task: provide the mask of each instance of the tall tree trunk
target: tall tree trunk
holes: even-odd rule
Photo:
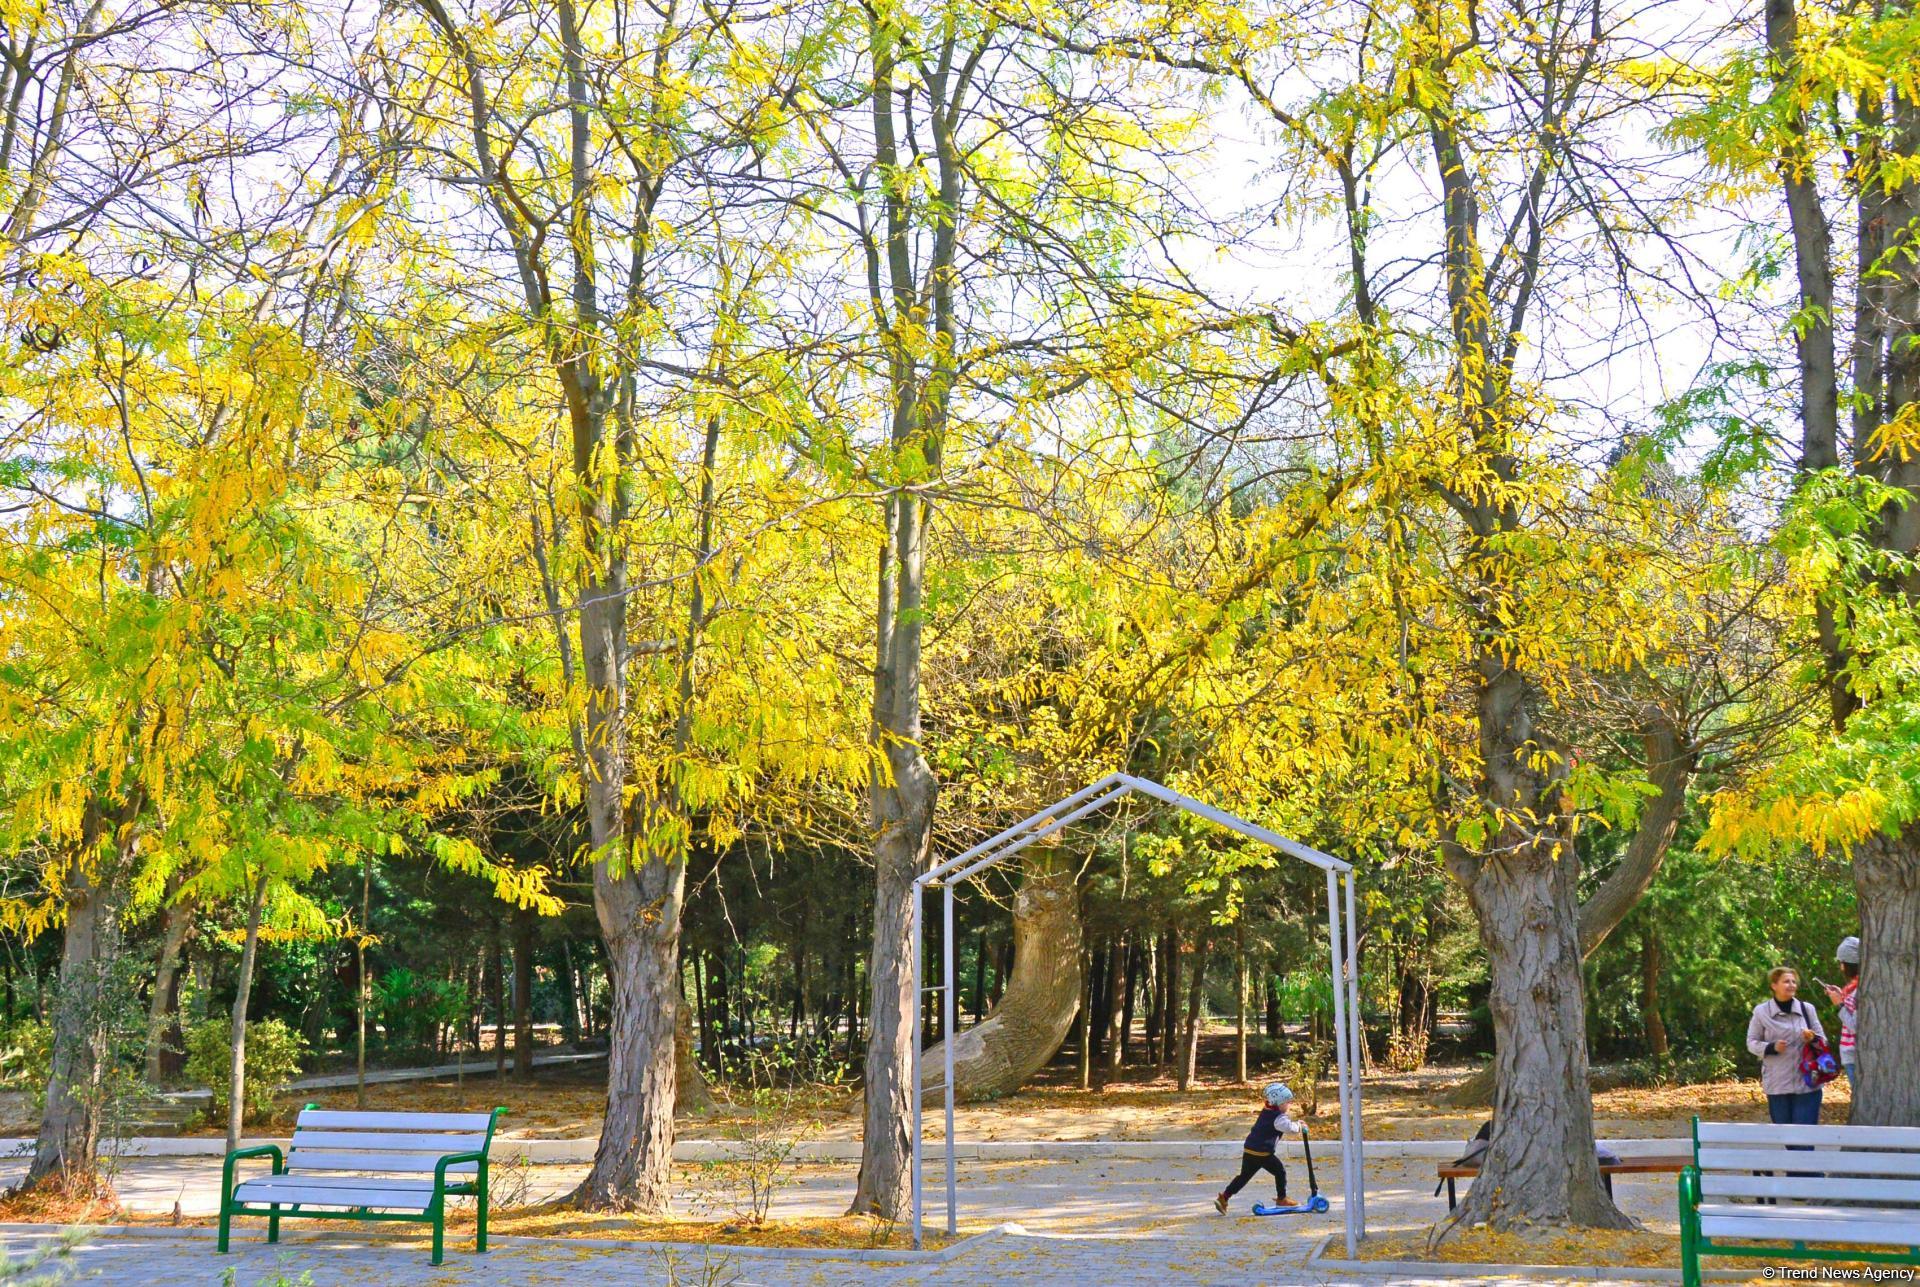
[[[973,995],[972,1000],[972,1020],[976,1025],[982,1021],[986,1008],[987,943],[984,929],[976,930],[974,941],[975,950]]]
[[[1463,880],[1490,966],[1489,1000],[1495,1036],[1493,1132],[1481,1175],[1455,1212],[1433,1231],[1436,1242],[1454,1228],[1485,1221],[1502,1230],[1532,1225],[1631,1228],[1603,1189],[1595,1158],[1578,929],[1577,862],[1570,835],[1529,833],[1516,823],[1498,835],[1490,852],[1464,861],[1450,854],[1449,864]],[[1489,1173],[1505,1177],[1497,1186],[1486,1182]]]
[[[1177,930],[1168,929],[1162,954],[1166,966],[1161,1006],[1162,1016],[1162,1029],[1160,1047],[1160,1061],[1163,1066],[1175,1064],[1178,1057],[1178,1047],[1182,1006],[1181,985],[1185,965]]]
[[[1836,348],[1835,246],[1818,179],[1824,159],[1809,134],[1826,130],[1805,119],[1798,15],[1793,0],[1767,0],[1764,13],[1767,53],[1786,121],[1776,164],[1792,237],[1798,291],[1793,328],[1799,376],[1803,482],[1816,471],[1842,466],[1839,444],[1843,402],[1851,413],[1850,473],[1886,489],[1865,535],[1877,550],[1905,562],[1920,550],[1920,455],[1882,445],[1881,431],[1911,417],[1920,399],[1920,188],[1912,173],[1920,151],[1920,103],[1900,84],[1857,92],[1847,146],[1855,229],[1850,385],[1844,391]],[[1876,832],[1854,846],[1854,879],[1860,920],[1859,1061],[1851,1121],[1857,1124],[1920,1126],[1920,1089],[1912,1072],[1920,1058],[1920,824],[1908,824],[1894,834]],[[1861,645],[1850,636],[1852,595],[1883,596],[1911,614],[1920,598],[1920,576],[1907,572],[1879,576],[1870,586],[1839,583],[1822,593],[1814,606],[1833,731],[1843,737],[1863,703],[1853,684]]]
[[[530,909],[518,908],[514,917],[513,956],[513,1012],[515,1033],[514,1052],[514,1073],[516,1080],[525,1083],[531,1081],[534,1068],[534,1042],[532,1022],[533,944],[534,920]]]
[[[1204,987],[1210,947],[1204,937],[1193,955],[1190,967],[1191,976],[1186,1007],[1185,1028],[1182,1040],[1177,1079],[1178,1089],[1184,1092],[1190,1089],[1197,1073],[1197,1057],[1204,1006]]]
[[[570,939],[564,937],[560,940],[559,967],[558,974],[561,986],[562,1041],[570,1048],[577,1047],[581,1037],[578,995],[573,957],[571,952]],[[684,976],[684,957],[680,967]],[[681,990],[684,997],[684,980],[683,976]]]
[[[65,882],[66,922],[59,962],[59,983],[52,1010],[52,1058],[34,1155],[22,1189],[46,1187],[77,1197],[111,1197],[111,1186],[99,1169],[102,1100],[109,1056],[103,1020],[111,973],[120,951],[119,922],[105,890],[81,861],[74,861]]]
[[[268,878],[263,872],[253,887],[249,903],[247,927],[238,972],[235,998],[231,1013],[231,1050],[229,1084],[229,1108],[226,1135],[226,1148],[230,1152],[238,1148],[244,1125],[246,1079],[246,1062],[245,1053],[249,1003]]]
[[[1164,987],[1163,936],[1148,935],[1144,939],[1143,948],[1146,954],[1146,1010],[1143,1035],[1146,1062],[1156,1068],[1160,1065],[1160,1035],[1162,1027],[1162,1006]]]
[[[1688,793],[1698,767],[1698,752],[1667,711],[1648,711],[1641,732],[1645,766],[1655,794],[1644,806],[1635,831],[1613,871],[1588,896],[1578,909],[1580,959],[1584,963],[1645,896],[1663,863],[1685,807]],[[1445,1102],[1456,1107],[1485,1107],[1493,1102],[1495,1065],[1489,1063],[1445,1096]]]
[[[1073,885],[1073,865],[1058,847],[1041,843],[1023,851],[1023,876],[1013,907],[1014,966],[1000,1001],[982,1022],[958,1034],[953,1040],[956,1098],[969,1103],[1014,1092],[1055,1057],[1073,1027],[1084,985],[1082,929],[1078,894]],[[928,1095],[944,1094],[944,1045],[929,1049],[922,1059],[923,1087]]]
[[[1247,1009],[1248,1001],[1244,915],[1236,924],[1235,986],[1236,996],[1236,1080],[1244,1085],[1248,1080],[1248,1038]]]
[[[163,1081],[166,1040],[173,1016],[177,1010],[179,992],[178,981],[181,953],[194,918],[195,908],[191,900],[180,897],[177,888],[172,891],[165,910],[163,931],[147,1022],[144,1055],[144,1076],[149,1085],[158,1085]]]
[[[1105,970],[1106,978],[1103,1039],[1101,1045],[1103,1059],[1101,1082],[1105,1085],[1116,1080],[1120,1072],[1122,1057],[1122,1025],[1123,1006],[1129,986],[1128,967],[1130,952],[1126,938],[1122,936],[1111,941],[1108,948]]]
[[[1112,1066],[1116,1075],[1131,1056],[1137,994],[1144,950],[1137,936],[1129,934],[1127,945],[1127,961],[1121,1010],[1120,1037]]]
[[[1896,836],[1875,835],[1855,846],[1854,869],[1862,945],[1858,1019],[1858,1082],[1853,1088],[1852,1124],[1872,1126],[1920,1126],[1920,1078],[1913,1073],[1920,1056],[1920,825],[1911,825]]]
[[[502,948],[499,920],[499,910],[496,905],[489,927],[489,941],[487,959],[489,1001],[492,1009],[495,1076],[497,1082],[505,1082],[507,1053],[506,1030],[506,1005]]]
[[[1270,971],[1263,971],[1263,989],[1265,1005],[1265,1034],[1269,1039],[1278,1040],[1283,1036],[1283,1027],[1277,982]]]
[[[1077,1069],[1076,1083],[1079,1090],[1091,1090],[1093,1062],[1092,1058],[1093,1026],[1092,1020],[1094,973],[1087,956],[1082,953],[1083,986],[1079,995],[1078,1013],[1075,1024],[1078,1036],[1076,1065]]]
[[[1659,979],[1661,967],[1660,942],[1656,931],[1651,924],[1642,927],[1641,942],[1641,992],[1640,1005],[1648,1054],[1655,1059],[1664,1059],[1669,1053],[1669,1040],[1660,1009]]]
[[[367,937],[370,933],[370,894],[372,857],[370,853],[363,856],[361,922],[355,940],[356,982],[356,1031],[355,1035],[356,1107],[361,1111],[367,1110],[366,1072],[366,1040],[368,1012],[370,1007],[370,979],[367,971],[366,948]]]
[[[692,1114],[706,1113],[714,1106],[709,1084],[701,1069],[693,1038],[693,1015],[684,1004],[677,1008],[675,1052],[676,1064],[676,1112]]]

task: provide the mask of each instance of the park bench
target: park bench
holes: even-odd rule
[[[1623,1174],[1677,1174],[1693,1161],[1690,1155],[1674,1154],[1627,1158],[1600,1164],[1601,1175],[1609,1196],[1613,1195],[1612,1176]],[[1442,1165],[1438,1168],[1437,1177],[1445,1183],[1450,1211],[1457,1205],[1455,1184],[1457,1179],[1477,1177],[1481,1168],[1479,1162],[1462,1160]]]
[[[432,1225],[432,1265],[442,1264],[446,1198],[472,1195],[477,1201],[476,1252],[486,1252],[489,1148],[502,1108],[482,1113],[363,1112],[320,1110],[309,1104],[299,1115],[288,1152],[273,1144],[235,1150],[225,1157],[217,1250],[227,1253],[232,1216],[249,1215],[268,1219],[268,1242],[278,1242],[280,1219],[290,1217],[424,1223]],[[236,1163],[247,1158],[271,1158],[272,1173],[235,1182]]]
[[[1683,1283],[1695,1287],[1700,1283],[1700,1256],[1714,1254],[1920,1264],[1920,1128],[1705,1123],[1694,1119],[1694,1159],[1678,1180]],[[1753,1243],[1788,1244],[1784,1247],[1755,1247]]]

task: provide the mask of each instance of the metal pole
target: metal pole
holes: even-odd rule
[[[1359,1239],[1365,1239],[1365,1179],[1361,1089],[1366,1054],[1364,1020],[1360,1007],[1358,984],[1356,881],[1355,872],[1350,869],[1345,874],[1347,951],[1348,971],[1347,984],[1356,1060],[1352,1069],[1350,1098],[1353,1129],[1355,1192],[1352,1199]]]
[[[1343,1212],[1348,1257],[1354,1256],[1356,1249],[1352,1196],[1351,1129],[1348,1114],[1348,1092],[1347,1073],[1349,1049],[1345,991],[1342,969],[1341,901],[1337,873],[1329,867],[1327,874],[1331,980],[1333,995],[1337,1080],[1343,1142],[1342,1161]]]
[[[956,1027],[955,984],[955,888],[949,883],[945,886],[943,943],[945,960],[943,987],[943,1008],[947,1214],[947,1232],[950,1237],[957,1235],[957,1174],[955,1124],[956,1089],[954,1068]]]
[[[912,1230],[914,1249],[921,1249],[923,1238],[923,1129],[921,1096],[919,1092],[921,1076],[921,1019],[923,990],[922,899],[925,887],[919,879],[913,885],[910,912],[912,972],[915,981],[910,1002],[912,1009],[910,1046],[911,1052],[912,1145],[911,1162]]]

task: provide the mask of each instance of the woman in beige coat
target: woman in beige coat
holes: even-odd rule
[[[1797,996],[1798,978],[1794,970],[1783,966],[1772,969],[1767,976],[1773,997],[1755,1007],[1747,1035],[1747,1048],[1761,1059],[1761,1083],[1768,1102],[1770,1120],[1775,1124],[1818,1125],[1823,1090],[1807,1087],[1800,1074],[1800,1057],[1806,1043],[1817,1037],[1826,1040],[1821,1022],[1812,1005]]]

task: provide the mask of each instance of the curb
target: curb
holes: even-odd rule
[[[754,1260],[945,1264],[985,1243],[1025,1232],[1019,1224],[1003,1224],[963,1237],[938,1250],[789,1247],[588,1238],[568,1238],[502,1234],[491,1235],[489,1242],[495,1246],[518,1245],[548,1248],[577,1248],[737,1257]],[[190,1226],[177,1227],[0,1223],[0,1237],[24,1233],[56,1234],[84,1231],[87,1238],[217,1240],[217,1229]],[[236,1228],[235,1248],[295,1243],[320,1244],[339,1236],[338,1231],[283,1228],[278,1244],[267,1244],[263,1239],[241,1239]],[[449,1237],[449,1267],[461,1248]]]
[[[1194,1140],[962,1141],[953,1149],[956,1161],[1132,1159],[1216,1160],[1237,1158],[1242,1150],[1240,1140]],[[492,1155],[498,1161],[524,1159],[536,1165],[592,1162],[598,1139],[529,1139],[495,1138]],[[136,1137],[121,1142],[119,1157],[225,1157],[224,1141],[215,1137]],[[1440,1162],[1458,1158],[1463,1144],[1449,1140],[1368,1140],[1362,1148],[1366,1159],[1425,1158]],[[740,1157],[752,1146],[728,1139],[684,1139],[674,1142],[673,1160],[684,1163],[727,1161]],[[798,1143],[788,1156],[798,1162],[858,1162],[862,1152],[858,1140],[817,1140]],[[1623,1158],[1673,1153],[1688,1143],[1684,1137],[1606,1140],[1608,1147]],[[23,1155],[34,1145],[31,1138],[0,1139],[0,1160]],[[947,1150],[931,1143],[922,1154],[928,1166],[944,1161]],[[285,1142],[285,1136],[243,1138],[242,1147]],[[1298,1143],[1285,1141],[1289,1157],[1299,1157]],[[1324,1143],[1338,1155],[1337,1140]]]
[[[1401,1260],[1364,1260],[1325,1256],[1325,1252],[1338,1235],[1329,1234],[1317,1244],[1305,1263],[1307,1268],[1382,1276],[1392,1275],[1481,1280],[1492,1277],[1555,1281],[1570,1280],[1612,1282],[1683,1282],[1683,1272],[1680,1268],[1535,1265]],[[1702,1267],[1701,1278],[1710,1281],[1751,1281],[1758,1271]]]

